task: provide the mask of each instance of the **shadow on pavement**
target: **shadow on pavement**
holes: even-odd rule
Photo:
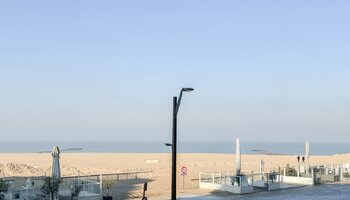
[[[110,190],[110,194],[113,198],[114,199],[118,200],[133,199],[131,198],[141,199],[143,194],[143,191],[144,183],[147,182],[149,183],[153,181],[152,179],[134,179],[132,180],[119,180],[115,182],[115,183]],[[104,184],[103,189],[103,193],[105,196],[106,191],[106,187]]]

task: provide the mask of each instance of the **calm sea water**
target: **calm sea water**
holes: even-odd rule
[[[105,152],[128,153],[170,153],[171,149],[165,146],[163,141],[132,142],[128,141],[123,142],[119,141],[0,141],[0,152],[5,153],[38,152],[47,151],[51,151],[53,146],[59,146],[61,150],[68,150],[76,152]],[[254,142],[241,142],[242,153],[247,154],[265,154],[253,150],[262,150],[280,154],[300,155],[304,154],[304,143],[288,143],[284,142],[280,143]],[[232,142],[178,142],[178,151],[184,153],[222,153],[231,154],[235,152],[235,144],[233,140]],[[350,153],[350,144],[346,143],[310,143],[311,154],[316,155],[328,155],[335,154]],[[73,148],[80,148],[78,149],[72,149]]]

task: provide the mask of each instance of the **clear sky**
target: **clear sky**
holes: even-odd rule
[[[286,141],[345,142],[350,133],[350,1],[295,0],[287,1],[207,1],[203,0],[195,1],[34,1],[1,1],[0,6],[0,130],[1,140],[40,140],[44,139],[65,140],[171,140],[171,128],[172,96],[177,95],[183,86],[195,87],[195,91],[184,95],[179,114],[179,140],[233,140],[237,137],[251,141]]]

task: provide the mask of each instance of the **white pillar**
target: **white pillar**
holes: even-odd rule
[[[341,166],[340,171],[340,181],[343,181],[343,168]]]
[[[214,188],[214,182],[215,176],[214,178],[214,173],[212,173],[212,180],[213,190]]]
[[[306,141],[305,144],[305,151],[306,167],[306,176],[309,176],[309,165],[310,149],[310,145],[308,141]]]
[[[264,174],[264,164],[265,164],[263,160],[260,160],[260,180],[263,180]]]
[[[239,176],[241,173],[241,151],[239,138],[237,138],[236,141],[236,176]]]
[[[100,174],[100,196],[102,199],[103,195],[103,176],[104,175]]]

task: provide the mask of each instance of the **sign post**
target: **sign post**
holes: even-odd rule
[[[185,185],[185,176],[187,175],[187,171],[188,171],[187,167],[183,166],[182,165],[181,171],[181,175],[183,178],[183,190],[185,187],[184,188]]]

